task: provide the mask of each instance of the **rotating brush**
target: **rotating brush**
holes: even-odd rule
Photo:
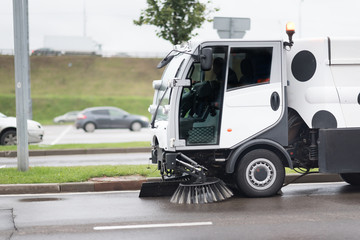
[[[180,183],[178,188],[172,196],[170,202],[174,203],[183,204],[197,204],[210,203],[215,202],[222,201],[233,196],[232,191],[227,187],[223,181],[217,178],[206,178],[205,182]]]

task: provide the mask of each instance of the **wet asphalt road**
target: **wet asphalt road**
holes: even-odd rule
[[[358,239],[360,222],[360,187],[351,187],[343,183],[332,183],[330,184],[295,184],[285,187],[281,196],[253,199],[234,197],[226,201],[217,203],[200,205],[181,205],[171,204],[168,198],[152,198],[142,199],[138,198],[138,192],[117,192],[73,194],[0,196],[0,239],[22,240],[29,239],[74,239],[78,240],[101,239],[247,239]]]

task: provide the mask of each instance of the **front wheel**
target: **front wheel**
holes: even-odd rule
[[[267,197],[275,195],[281,188],[284,182],[285,176],[285,170],[283,165],[281,161],[278,156],[274,153],[268,150],[262,149],[257,149],[259,150],[254,150],[248,153],[243,157],[238,165],[236,173],[236,180],[237,186],[242,193],[249,197]]]
[[[16,145],[17,143],[17,135],[16,130],[9,130],[5,132],[2,136],[0,140],[0,145]]]
[[[346,182],[351,185],[358,186],[360,185],[360,173],[344,173],[340,174],[341,178]]]
[[[133,122],[130,127],[130,130],[133,131],[140,131],[142,127],[141,123],[139,122]]]
[[[85,124],[84,127],[84,131],[86,132],[90,132],[90,133],[95,131],[96,127],[94,123],[90,122],[89,122]]]

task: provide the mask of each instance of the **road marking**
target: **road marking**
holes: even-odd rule
[[[150,224],[136,225],[132,225],[112,226],[106,226],[94,227],[94,230],[114,230],[131,229],[150,228],[158,228],[175,227],[179,227],[198,226],[206,226],[214,224],[211,222],[190,222],[188,223],[178,223],[158,224]]]
[[[49,145],[54,145],[60,141],[62,137],[63,137],[71,130],[72,126],[71,124],[70,126],[68,126],[55,140]]]

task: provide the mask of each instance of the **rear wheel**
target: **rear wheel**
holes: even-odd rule
[[[139,122],[133,122],[130,127],[130,130],[133,131],[140,131],[142,127],[141,123]]]
[[[351,185],[359,186],[360,184],[360,173],[344,173],[340,174],[340,175],[343,180]]]
[[[242,158],[240,163],[237,168],[236,175],[236,180],[237,186],[242,193],[249,197],[267,197],[275,195],[281,188],[284,182],[285,176],[285,170],[283,165],[281,161],[278,156],[274,153],[268,150],[262,149],[257,149],[259,150],[254,150],[248,153]]]
[[[94,132],[96,128],[95,124],[91,122],[89,122],[85,124],[84,127],[84,131],[87,132]]]
[[[0,140],[0,144],[3,145],[16,145],[17,143],[17,137],[16,130],[9,130],[5,132],[2,136]]]

